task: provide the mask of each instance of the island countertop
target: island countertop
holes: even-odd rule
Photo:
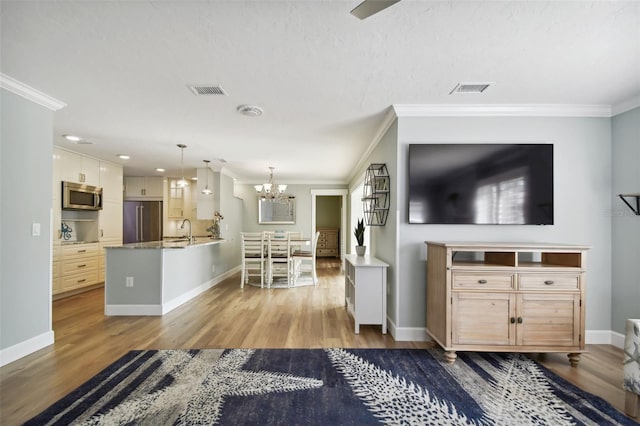
[[[193,242],[183,239],[163,241],[154,241],[124,244],[117,246],[108,246],[107,249],[185,249],[189,248],[222,243],[226,240],[221,238],[217,239],[207,238],[196,238]]]

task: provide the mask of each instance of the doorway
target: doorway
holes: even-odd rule
[[[311,212],[312,216],[311,221],[311,225],[312,233],[315,234],[318,224],[317,210],[318,208],[318,197],[339,197],[339,251],[338,256],[341,260],[346,252],[346,240],[347,220],[346,213],[348,189],[328,189],[326,190],[311,190]]]

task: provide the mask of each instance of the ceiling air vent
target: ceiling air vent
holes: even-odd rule
[[[206,95],[221,95],[226,96],[227,94],[221,86],[217,85],[197,85],[193,84],[195,85],[190,85],[186,86],[197,96]]]
[[[458,83],[449,94],[463,93],[481,93],[485,91],[492,83]]]

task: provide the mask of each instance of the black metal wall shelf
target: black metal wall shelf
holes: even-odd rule
[[[640,193],[635,193],[637,194],[618,194],[618,195],[622,200],[635,214],[636,215],[640,216]],[[625,198],[634,198],[635,200],[635,208],[629,201]]]
[[[385,163],[373,163],[366,169],[362,200],[365,223],[371,226],[385,226],[390,205],[390,180],[388,170]]]

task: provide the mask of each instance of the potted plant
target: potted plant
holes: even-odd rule
[[[357,225],[354,229],[354,235],[357,241],[356,252],[358,256],[364,256],[366,250],[366,246],[364,246],[364,236],[365,228],[363,219],[357,220]]]

